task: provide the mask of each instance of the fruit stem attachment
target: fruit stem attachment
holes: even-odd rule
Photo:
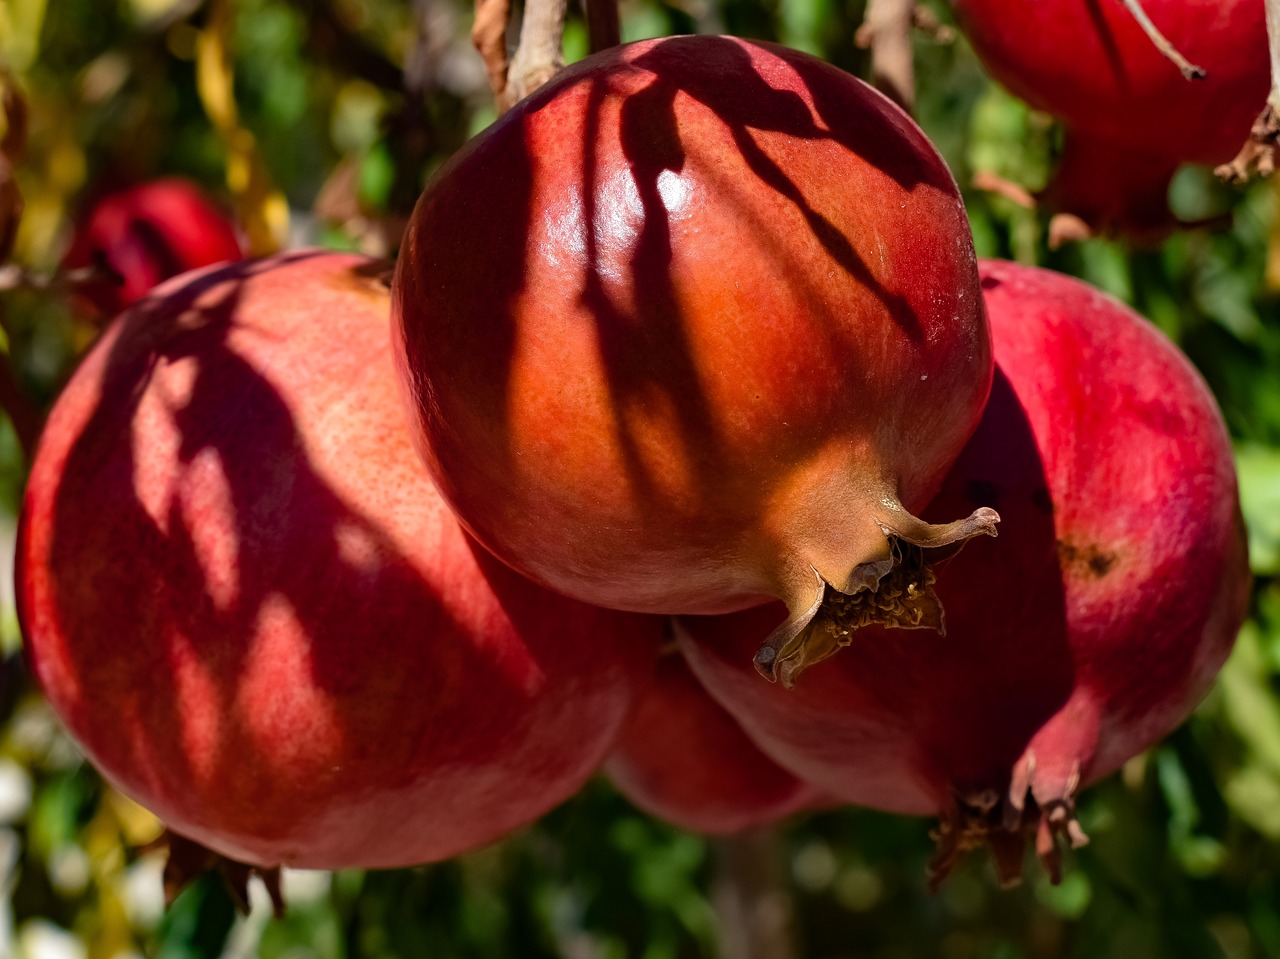
[[[1187,60],[1161,32],[1150,19],[1141,4],[1140,0],[1121,0],[1154,45],[1164,56],[1177,66],[1183,77],[1189,81],[1203,79],[1208,75],[1205,70]]]
[[[968,539],[978,535],[997,536],[998,512],[983,506],[967,517],[950,523],[933,526],[899,509],[889,518],[876,519],[885,540],[885,555],[856,565],[842,585],[833,585],[814,569],[816,585],[807,605],[797,613],[795,604],[788,604],[793,614],[767,638],[754,657],[755,668],[766,678],[791,689],[802,671],[828,658],[852,642],[854,631],[873,623],[888,628],[929,628],[945,634],[944,609],[932,587],[935,578],[932,565],[955,554]]]

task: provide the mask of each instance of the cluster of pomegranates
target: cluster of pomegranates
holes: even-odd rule
[[[943,160],[905,114],[866,85],[817,59],[776,46],[721,37],[674,37],[615,48],[576,64],[477,137],[427,185],[395,264],[311,250],[202,269],[165,282],[116,317],[54,405],[32,469],[19,531],[17,589],[28,658],[55,709],[102,774],[186,839],[252,867],[387,867],[438,860],[498,839],[570,796],[601,766],[638,805],[689,829],[727,833],[840,802],[940,818],[936,879],[967,849],[988,844],[1005,879],[1017,878],[1028,837],[1055,875],[1061,842],[1082,843],[1074,796],[1177,725],[1207,689],[1242,620],[1248,581],[1230,445],[1210,392],[1176,348],[1129,309],[1076,281],[1037,268],[976,260],[961,198]]]

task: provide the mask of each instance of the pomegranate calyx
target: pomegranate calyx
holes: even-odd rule
[[[802,671],[830,657],[852,642],[854,631],[874,623],[888,628],[933,629],[945,634],[944,610],[932,586],[936,578],[931,565],[954,554],[969,539],[978,535],[997,535],[998,512],[988,507],[980,508],[967,517],[950,523],[933,525],[918,519],[895,505],[896,514],[891,521],[881,519],[877,522],[886,538],[887,556],[856,565],[841,588],[834,585],[814,570],[818,585],[810,603],[800,614],[791,616],[766,639],[753,659],[759,673],[791,689]]]
[[[1049,791],[1054,796],[1039,801],[1035,798],[1036,786],[1044,796],[1046,783],[1037,783],[1035,755],[1029,751],[1014,767],[1009,787],[1002,798],[992,789],[954,796],[950,809],[942,815],[937,827],[931,834],[938,845],[928,867],[929,887],[935,892],[965,854],[984,847],[990,853],[1002,888],[1011,888],[1021,883],[1024,852],[1028,838],[1034,837],[1037,854],[1052,884],[1060,884],[1062,872],[1062,840],[1076,850],[1090,841],[1076,817],[1074,797],[1080,781],[1079,765],[1074,763],[1070,775]]]
[[[250,878],[255,875],[260,878],[270,898],[275,919],[284,918],[285,906],[281,891],[279,867],[261,867],[241,862],[221,855],[196,842],[166,829],[157,839],[141,848],[143,853],[162,849],[167,849],[167,858],[163,872],[164,906],[169,907],[184,890],[207,872],[217,872],[238,911],[247,915],[250,909],[248,886]]]

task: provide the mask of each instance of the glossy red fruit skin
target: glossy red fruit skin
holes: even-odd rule
[[[595,609],[542,590],[503,566],[467,538],[424,477],[408,436],[390,357],[385,265],[351,255],[299,252],[179,278],[119,317],[88,355],[53,408],[34,463],[19,527],[17,592],[28,661],[58,715],[103,775],[179,832],[226,856],[260,866],[391,867],[441,859],[499,838],[573,794],[600,764],[649,676],[663,630],[658,620]]]
[[[928,500],[977,421],[989,386],[990,356],[968,226],[952,177],[918,128],[897,107],[859,81],[812,57],[769,44],[704,36],[664,38],[611,49],[572,66],[463,149],[429,184],[410,221],[393,286],[394,323],[421,450],[442,492],[468,529],[507,563],[559,591],[610,607],[655,612],[722,612],[782,597],[798,615],[815,596],[815,573],[842,589],[861,562],[889,555],[881,522]]]
[[[947,609],[947,634],[865,629],[841,655],[808,671],[792,692],[756,683],[750,660],[756,644],[785,613],[776,605],[726,617],[681,617],[676,631],[695,674],[770,756],[799,775],[848,802],[904,813],[957,817],[983,808],[1018,828],[1036,807],[1069,811],[1074,790],[1106,775],[1174,728],[1203,696],[1231,646],[1244,614],[1249,582],[1231,448],[1213,397],[1186,358],[1151,325],[1121,304],[1074,279],[1009,263],[980,263],[997,364],[996,379],[984,419],[928,511],[944,515],[970,502],[995,505],[1004,519],[999,540],[978,539],[938,570],[937,591]]]
[[[192,269],[240,259],[244,256],[238,235],[228,215],[214,203],[194,183],[178,178],[163,178],[111,193],[98,200],[78,227],[63,265],[71,269],[103,264],[120,276],[122,283],[101,282],[77,288],[101,314],[111,317],[165,280]]]
[[[1179,223],[1168,209],[1168,191],[1181,163],[1221,164],[1230,160],[1244,146],[1269,90],[1269,65],[1263,0],[1144,0],[1143,7],[1153,23],[1190,62],[1204,69],[1206,76],[1191,82],[1158,50],[1120,0],[952,0],[959,22],[988,71],[1015,94],[1061,119],[1066,127],[1062,160],[1041,199],[1049,209],[1074,215],[1092,232],[1119,233],[1139,242],[1161,241]]]
[[[1128,9],[1119,0],[1036,0],[951,0],[960,25],[989,72],[1016,95],[1063,120],[1071,128],[1145,154],[1186,162],[1212,164],[1228,161],[1247,139],[1252,122],[1264,105],[1269,83],[1264,0],[1142,0],[1148,17],[1180,53],[1205,71],[1204,79],[1189,81],[1152,43]]]
[[[642,698],[604,766],[609,779],[636,807],[688,831],[716,835],[728,835],[771,825],[794,813],[824,804],[820,792],[788,773],[762,753],[733,718],[712,699],[690,671],[683,657],[674,650],[660,658],[654,683]]]

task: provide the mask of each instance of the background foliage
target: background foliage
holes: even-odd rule
[[[1061,887],[1035,877],[1013,891],[999,891],[988,864],[974,858],[934,896],[925,891],[924,868],[931,849],[927,823],[849,809],[790,823],[771,842],[795,910],[800,956],[992,959],[1280,956],[1280,314],[1280,239],[1274,186],[1227,189],[1204,170],[1187,169],[1175,181],[1172,203],[1187,221],[1221,217],[1224,229],[1187,231],[1150,250],[1099,239],[1050,252],[1043,215],[966,188],[979,253],[1047,265],[1085,278],[1135,305],[1184,347],[1216,391],[1235,438],[1256,583],[1252,616],[1215,690],[1193,719],[1169,740],[1084,796],[1081,817],[1094,843],[1073,856]],[[0,60],[16,77],[31,107],[30,143],[16,174],[27,204],[14,259],[35,271],[55,270],[78,211],[103,190],[163,174],[191,176],[229,204],[254,247],[315,242],[384,253],[431,169],[495,116],[481,63],[469,44],[470,9],[456,0],[0,0]],[[158,857],[137,852],[159,829],[150,815],[108,789],[80,759],[23,672],[7,574],[2,627],[5,670],[0,705],[0,957],[113,957],[531,957],[674,959],[718,954],[717,908],[734,846],[681,833],[636,813],[603,781],[508,842],[452,862],[405,871],[287,874],[288,917],[273,921],[264,899],[241,918],[217,882],[203,880],[162,911]],[[917,36],[920,120],[965,186],[975,170],[989,170],[1033,188],[1043,185],[1060,145],[1059,130],[987,81],[966,45]],[[864,11],[860,0],[623,0],[624,38],[714,31],[783,41],[865,76],[866,56],[852,41]],[[3,347],[14,377],[37,404],[46,405],[95,331],[59,293],[13,290],[0,296]],[[0,424],[0,532],[10,539],[26,466],[13,429]],[[565,41],[570,60],[585,53],[585,27],[574,9]]]

